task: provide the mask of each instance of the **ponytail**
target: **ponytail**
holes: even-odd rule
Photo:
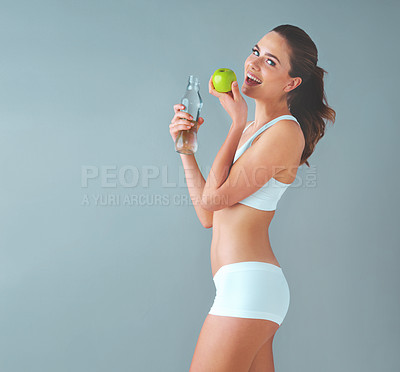
[[[336,114],[334,110],[328,106],[325,92],[324,91],[324,76],[327,72],[319,66],[315,66],[308,78],[295,89],[288,93],[288,103],[291,113],[299,121],[305,137],[306,144],[301,157],[300,165],[305,163],[309,168],[310,166],[307,160],[313,152],[318,141],[324,136],[326,124],[323,119],[326,119],[334,123]]]

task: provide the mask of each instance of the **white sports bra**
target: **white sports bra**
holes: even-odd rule
[[[238,202],[239,203],[261,210],[270,211],[276,210],[277,203],[285,191],[291,184],[282,183],[274,178],[272,178],[253,194]],[[250,147],[253,141],[259,134],[280,120],[285,119],[294,120],[300,125],[296,118],[291,115],[283,115],[278,117],[267,123],[263,126],[248,140],[236,151],[233,163]],[[247,129],[248,127],[254,123],[254,121],[243,130],[243,134]]]

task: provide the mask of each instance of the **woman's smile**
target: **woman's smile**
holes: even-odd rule
[[[252,86],[260,85],[262,83],[259,83],[253,80],[248,78],[249,77],[246,77],[245,82],[247,85]]]
[[[253,75],[249,73],[247,73],[246,76],[245,83],[248,85],[252,86],[259,85],[261,84],[261,80],[257,78]]]

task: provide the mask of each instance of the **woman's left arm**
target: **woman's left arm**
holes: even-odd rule
[[[202,199],[202,205],[207,205],[212,202],[211,198],[215,196],[216,192],[222,185],[228,177],[230,169],[232,165],[235,153],[243,131],[247,122],[247,114],[248,110],[246,101],[241,96],[237,81],[232,83],[232,91],[225,93],[221,93],[216,91],[213,86],[211,77],[209,81],[209,93],[219,98],[221,104],[231,117],[233,120],[226,139],[217,154],[207,179],[203,192]]]
[[[203,190],[202,201],[203,206],[213,202],[211,200],[220,186],[224,183],[228,176],[231,168],[236,150],[242,134],[242,128],[246,123],[246,119],[243,123],[238,123],[232,122],[227,137],[216,156],[211,169],[207,178],[205,186]]]

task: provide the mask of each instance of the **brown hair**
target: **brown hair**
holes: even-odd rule
[[[305,147],[301,157],[300,166],[304,163],[309,167],[308,158],[313,152],[318,141],[324,136],[326,124],[323,119],[327,119],[333,123],[335,122],[336,112],[328,105],[324,89],[324,83],[323,78],[327,71],[317,65],[318,57],[318,52],[316,46],[307,33],[300,28],[292,25],[285,24],[278,26],[271,30],[278,33],[285,38],[290,50],[290,67],[289,75],[292,77],[299,77],[303,80],[300,85],[288,93],[287,102],[292,115],[296,117],[300,124],[305,138]]]

